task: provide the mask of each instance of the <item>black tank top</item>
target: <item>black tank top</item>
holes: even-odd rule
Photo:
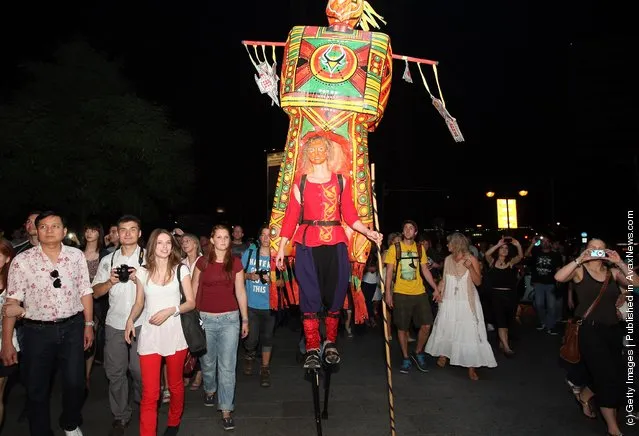
[[[597,305],[588,317],[588,320],[607,325],[616,325],[619,321],[616,314],[616,302],[620,292],[619,288],[613,277],[611,276],[607,287]],[[574,284],[574,288],[578,297],[579,303],[575,311],[576,317],[583,317],[585,313],[600,293],[603,283],[594,279],[585,267],[583,267],[584,274],[581,282]]]
[[[487,272],[487,281],[490,285],[491,288],[497,288],[508,289],[512,290],[516,289],[517,281],[517,274],[515,269],[511,266],[504,268],[498,268],[493,265]]]

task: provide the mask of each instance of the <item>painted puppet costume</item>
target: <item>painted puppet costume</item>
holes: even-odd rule
[[[336,345],[340,312],[348,289],[351,270],[348,252],[348,237],[343,222],[350,228],[363,232],[369,237],[376,240],[382,236],[362,225],[354,206],[351,191],[344,188],[350,185],[348,178],[335,173],[329,164],[329,153],[332,163],[338,161],[339,151],[329,139],[313,133],[303,147],[303,168],[309,168],[294,183],[293,192],[283,222],[281,232],[281,244],[278,250],[277,263],[279,268],[283,267],[285,245],[290,239],[294,245],[295,257],[295,272],[299,287],[300,301],[307,352],[304,368],[315,369],[321,367],[320,350],[319,312],[326,309],[326,341],[324,345],[324,360],[329,364],[337,364],[341,360]]]

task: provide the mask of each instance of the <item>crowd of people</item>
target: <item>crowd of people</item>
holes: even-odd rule
[[[157,435],[157,401],[169,403],[165,435],[177,435],[184,408],[185,388],[203,389],[203,404],[220,410],[222,428],[234,429],[235,388],[238,354],[243,374],[253,374],[258,359],[260,387],[271,387],[270,370],[275,314],[269,302],[271,260],[269,227],[261,227],[252,243],[245,242],[242,226],[214,226],[208,238],[177,230],[154,229],[142,247],[142,223],[136,216],[124,215],[104,234],[100,222],[88,221],[75,248],[67,239],[65,217],[50,211],[30,213],[25,223],[26,240],[14,244],[0,238],[0,296],[2,323],[0,398],[9,377],[17,376],[28,392],[25,408],[32,436],[51,434],[49,405],[53,368],[62,376],[62,412],[58,422],[67,435],[81,436],[82,407],[95,363],[102,364],[109,383],[108,396],[113,422],[108,434],[123,436],[139,403],[139,435]],[[609,435],[621,435],[616,413],[622,402],[622,306],[629,285],[638,282],[619,254],[595,238],[570,257],[559,241],[537,235],[526,247],[507,233],[492,245],[471,243],[469,237],[457,232],[447,235],[445,248],[420,235],[416,222],[407,220],[399,233],[390,233],[382,249],[384,270],[378,271],[377,248],[372,251],[361,283],[368,314],[367,327],[376,332],[383,302],[389,306],[393,328],[386,333],[397,340],[401,356],[400,373],[429,370],[427,355],[433,356],[440,367],[448,365],[466,367],[470,380],[479,380],[479,368],[498,366],[487,333],[496,329],[498,351],[508,358],[517,358],[509,333],[519,318],[522,297],[529,287],[535,290],[530,302],[538,319],[537,329],[547,335],[559,335],[561,321],[570,315],[584,318],[579,344],[582,357],[578,364],[566,365],[566,379],[583,414],[590,419],[601,413]],[[318,317],[302,317],[304,330],[304,367],[312,370],[321,358],[328,364],[337,364],[336,334],[322,343],[315,337]],[[207,340],[206,354],[190,356],[179,315],[198,308]],[[352,337],[351,307],[344,309],[344,293],[328,308],[323,295],[316,310],[324,306]],[[184,373],[186,359],[196,360],[192,373]],[[312,318],[310,327],[303,321]]]

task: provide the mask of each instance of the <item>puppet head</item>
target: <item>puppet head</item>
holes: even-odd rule
[[[353,29],[358,25],[367,32],[372,25],[372,27],[379,28],[376,18],[385,24],[387,24],[380,15],[376,13],[366,0],[329,0],[326,9],[327,18],[330,26],[341,24]]]

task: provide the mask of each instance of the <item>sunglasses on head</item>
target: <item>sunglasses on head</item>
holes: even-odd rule
[[[54,279],[53,284],[54,288],[60,288],[61,286],[61,279],[59,278],[59,274],[58,270],[54,270],[50,273],[50,277]]]

